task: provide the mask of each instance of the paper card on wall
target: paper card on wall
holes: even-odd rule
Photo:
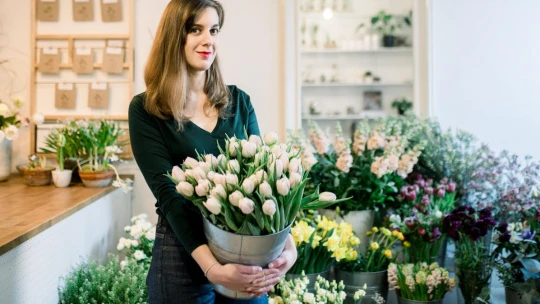
[[[123,72],[124,56],[124,50],[121,48],[106,47],[104,51],[103,57],[102,70],[107,73],[112,74],[120,74]]]
[[[89,88],[88,103],[88,107],[95,109],[108,109],[109,105],[109,91],[107,83],[92,83]]]
[[[75,91],[74,87],[72,83],[67,83],[65,84],[57,84],[55,94],[55,107],[58,109],[75,109]]]
[[[93,0],[73,0],[73,20],[76,21],[93,21],[94,19],[94,11]]]
[[[105,22],[117,22],[122,21],[122,4],[120,1],[116,0],[101,0],[101,11],[102,21]]]
[[[60,66],[61,56],[57,49],[53,48],[45,48],[41,50],[39,59],[38,70],[39,72],[49,74],[55,74],[59,73]]]
[[[37,20],[42,21],[58,21],[59,13],[59,9],[58,0],[38,0],[37,3]]]
[[[120,48],[124,47],[124,40],[107,40],[107,46],[112,47],[116,47]]]
[[[73,61],[72,70],[74,73],[81,74],[89,74],[93,73],[94,68],[93,55],[91,49],[83,48],[77,48],[73,57]]]

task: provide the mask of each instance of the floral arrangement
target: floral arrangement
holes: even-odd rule
[[[460,206],[443,219],[443,231],[455,241],[456,249],[455,256],[456,274],[458,278],[460,288],[466,303],[473,303],[479,297],[486,301],[489,297],[489,285],[491,274],[492,258],[490,254],[491,233],[496,224],[491,212],[489,209],[476,210],[472,207],[468,206]]]
[[[309,279],[302,272],[302,278],[296,278],[292,280],[283,279],[273,288],[269,294],[269,304],[307,304],[330,303],[343,304],[347,296],[344,290],[345,289],[343,282],[337,283],[334,281],[329,281],[319,276],[318,276],[314,285],[314,293],[308,291]],[[354,302],[358,304],[361,303],[362,299],[366,294],[364,285],[364,288],[358,290],[354,295]]]
[[[493,209],[495,214],[498,219],[506,221],[522,221],[528,210],[540,207],[540,198],[537,194],[538,188],[540,184],[540,163],[532,161],[530,156],[525,157],[525,162],[521,164],[519,156],[510,154],[508,151],[503,151],[498,155],[488,150],[483,156],[481,161],[482,165],[473,172],[471,180],[468,185],[469,191],[467,197],[468,202],[478,208],[482,208],[489,207]]]
[[[120,237],[117,247],[117,250],[125,255],[126,259],[121,262],[120,265],[122,269],[127,265],[129,260],[135,261],[138,263],[143,263],[149,267],[152,255],[152,251],[154,244],[156,231],[156,227],[148,221],[148,215],[143,213],[131,218],[131,223],[134,225],[126,226],[123,230],[130,235],[128,238]]]
[[[0,100],[0,143],[5,139],[6,139],[11,141],[19,137],[19,127],[28,125],[30,121],[21,117],[18,113],[23,104],[22,100],[19,98],[14,98],[12,107],[9,107],[4,101]]]
[[[422,175],[418,174],[413,174],[409,176],[410,185],[402,187],[398,199],[401,205],[395,214],[390,215],[389,219],[391,228],[402,232],[408,242],[416,245],[404,248],[405,257],[405,261],[410,263],[421,262],[434,262],[438,255],[445,238],[442,232],[443,220],[443,216],[449,213],[454,209],[455,187],[455,183],[449,182],[445,178],[435,185],[431,179],[424,179]]]
[[[448,270],[441,267],[435,262],[430,265],[424,262],[413,264],[390,264],[388,268],[388,276],[389,288],[392,290],[397,290],[398,295],[402,298],[415,301],[431,301],[442,300],[447,292],[451,292],[454,288],[456,283],[454,278],[450,278]]]
[[[493,254],[498,263],[495,264],[498,271],[498,275],[505,287],[511,288],[521,294],[523,302],[532,302],[532,298],[536,298],[540,297],[540,293],[538,293],[535,280],[540,278],[540,236],[540,208],[528,210],[526,218],[523,222],[502,222],[496,227],[493,239],[495,246]]]
[[[343,222],[339,224],[325,216],[318,215],[311,219],[305,217],[297,220],[291,230],[297,249],[297,260],[288,273],[299,274],[304,271],[309,274],[314,273],[319,273],[330,269],[331,264],[335,261],[339,262],[344,259],[351,260],[355,260],[357,256],[357,252],[354,248],[360,243],[360,239],[354,235],[352,227],[349,223]]]
[[[318,190],[304,197],[304,192],[311,163],[308,155],[302,154],[300,150],[279,142],[276,133],[270,132],[262,138],[256,135],[246,136],[247,140],[234,137],[226,139],[224,151],[220,146],[220,153],[217,157],[210,154],[198,156],[198,160],[188,157],[180,167],[176,166],[172,169],[172,174],[166,174],[176,185],[176,189],[182,196],[195,204],[201,211],[205,218],[221,229],[243,235],[264,235],[276,233],[292,224],[299,210],[323,208],[346,199],[336,200],[335,194],[326,192],[319,194]]]
[[[384,227],[374,227],[367,234],[369,237],[369,246],[365,253],[358,255],[356,259],[346,259],[339,262],[338,265],[339,269],[348,272],[377,272],[386,270],[389,264],[393,262],[395,258],[393,251],[395,245],[398,240],[404,241],[403,246],[408,247],[412,246],[409,242],[405,241],[402,233],[397,231],[391,231]]]
[[[408,139],[409,134],[403,134],[400,129],[385,128],[380,124],[372,128],[365,122],[360,124],[354,135],[354,139],[352,143],[342,135],[341,126],[337,127],[334,141],[331,145],[329,138],[314,122],[310,123],[309,137],[310,145],[308,149],[312,151],[317,161],[310,172],[310,177],[313,185],[321,185],[323,191],[331,191],[340,197],[352,197],[352,199],[339,204],[340,209],[345,211],[360,210],[376,210],[395,200],[403,180],[413,169],[421,153],[423,145],[419,144],[411,148]]]

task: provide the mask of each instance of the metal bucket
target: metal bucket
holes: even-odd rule
[[[443,302],[443,300],[427,301],[418,301],[405,299],[399,296],[398,297],[398,304],[442,304]]]
[[[11,173],[11,169],[12,149],[12,141],[5,138],[0,142],[0,181],[7,181]]]
[[[290,230],[290,226],[275,234],[260,236],[252,236],[240,235],[225,231],[217,227],[203,217],[203,222],[204,232],[208,241],[208,245],[215,258],[222,264],[232,263],[265,267],[272,261],[279,257],[283,250],[288,235]],[[249,293],[239,292],[231,290],[219,285],[211,283],[215,290],[224,296],[235,299],[247,299],[251,298]]]
[[[316,273],[306,274],[305,276],[307,277],[309,281],[308,286],[308,291],[310,292],[314,292],[314,287],[316,280],[319,275],[327,280],[329,279],[330,270],[327,270],[322,272]],[[288,280],[301,279],[303,275],[299,274],[293,274],[287,273],[286,275],[286,279]]]
[[[355,292],[360,289],[366,284],[366,296],[362,299],[362,304],[376,304],[377,302],[373,298],[377,292],[386,302],[388,294],[388,281],[387,270],[376,272],[349,272],[337,269],[336,270],[336,282],[343,281],[347,295],[345,302],[345,304],[353,304],[354,302],[353,296]]]

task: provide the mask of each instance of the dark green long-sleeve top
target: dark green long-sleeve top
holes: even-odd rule
[[[244,127],[249,135],[255,134],[260,135],[256,116],[248,94],[234,86],[229,86],[230,94],[230,103],[227,111],[229,115],[225,118],[219,118],[213,132],[208,132],[190,121],[185,124],[183,131],[179,132],[174,118],[163,120],[147,112],[144,108],[145,97],[144,93],[135,96],[129,106],[129,128],[131,145],[135,159],[149,187],[157,200],[156,204],[158,216],[165,216],[179,240],[188,253],[207,242],[202,225],[202,217],[199,209],[176,192],[175,184],[163,175],[172,171],[173,166],[182,164],[187,157],[196,158],[196,150],[201,154],[211,153],[217,156],[219,152],[217,142],[224,148],[226,135],[244,139]]]

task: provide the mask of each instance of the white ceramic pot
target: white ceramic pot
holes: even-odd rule
[[[4,138],[0,144],[0,181],[7,181],[11,173],[11,169],[12,149],[12,143],[11,141]]]
[[[61,171],[57,169],[57,170],[52,171],[52,177],[54,185],[59,188],[68,187],[71,181],[72,174],[72,170],[65,170]]]

